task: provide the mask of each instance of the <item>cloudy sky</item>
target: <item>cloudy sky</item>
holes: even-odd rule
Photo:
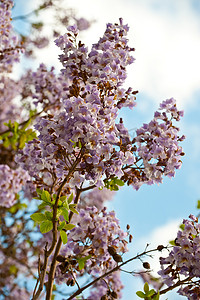
[[[183,160],[183,167],[177,173],[174,179],[165,179],[161,186],[144,186],[137,192],[127,187],[121,189],[110,207],[115,208],[123,229],[129,223],[134,237],[130,255],[144,249],[147,242],[153,246],[167,241],[174,238],[176,228],[183,218],[187,218],[190,213],[197,214],[196,203],[200,196],[199,171],[200,165],[199,161],[200,153],[200,4],[200,0],[84,0],[62,1],[70,7],[75,8],[79,17],[85,17],[90,20],[95,20],[90,29],[81,34],[82,40],[89,45],[96,42],[103,33],[107,22],[117,22],[119,17],[123,17],[125,23],[129,24],[130,28],[129,35],[130,45],[136,49],[134,53],[136,60],[129,68],[129,73],[126,85],[132,87],[140,92],[137,98],[137,106],[133,111],[123,110],[122,115],[128,128],[133,131],[144,123],[150,121],[160,102],[165,99],[173,97],[177,100],[179,108],[185,110],[184,120],[180,123],[181,131],[187,138],[183,145],[186,154]],[[123,299],[131,300],[136,299],[135,292],[143,285],[126,273],[123,277],[125,286]],[[57,53],[52,43],[51,55],[39,57],[46,63],[55,64]],[[176,300],[181,298],[173,293],[167,297],[171,300]],[[36,2],[32,0],[29,4],[34,6]],[[132,269],[137,267],[133,264]]]

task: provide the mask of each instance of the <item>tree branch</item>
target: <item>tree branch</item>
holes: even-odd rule
[[[113,273],[114,272],[118,271],[121,267],[127,264],[132,261],[150,253],[157,251],[159,250],[156,248],[151,250],[142,252],[142,253],[137,255],[118,265],[109,271],[105,273],[99,277],[95,279],[91,282],[83,287],[79,289],[68,298],[65,300],[70,300],[74,299],[74,297],[78,296],[80,294],[86,289],[93,285],[100,280]]]

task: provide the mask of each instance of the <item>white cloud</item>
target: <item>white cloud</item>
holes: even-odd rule
[[[141,251],[143,251],[146,245],[149,244],[148,249],[152,249],[157,248],[158,245],[168,246],[170,240],[172,240],[176,238],[177,231],[179,230],[179,225],[181,224],[182,220],[178,219],[180,220],[172,220],[163,225],[161,225],[153,230],[148,236],[144,236],[139,239],[132,247],[135,249],[141,249]],[[160,256],[164,256],[163,257],[168,255],[168,250],[163,250],[165,251],[153,253],[153,259],[147,258],[147,260],[150,264],[151,265],[151,269],[154,270],[154,275],[158,277],[157,272],[160,268],[159,259]]]

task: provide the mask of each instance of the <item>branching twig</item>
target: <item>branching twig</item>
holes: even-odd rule
[[[158,251],[157,249],[158,248],[154,249],[142,252],[142,253],[137,255],[118,265],[109,271],[107,272],[95,279],[91,282],[80,289],[79,289],[68,298],[67,299],[67,300],[71,300],[73,299],[80,294],[85,290],[91,286],[93,285],[100,280],[113,273],[114,272],[118,271],[121,267],[129,263],[130,262],[139,258],[150,253]]]

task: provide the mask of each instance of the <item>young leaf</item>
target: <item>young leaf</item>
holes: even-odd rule
[[[79,266],[79,270],[82,270],[84,268],[85,264],[85,260],[81,258],[77,259],[78,261]]]
[[[175,246],[176,245],[175,240],[171,240],[170,242],[169,240],[169,244],[173,246]]]
[[[76,226],[73,224],[65,224],[65,228],[64,226],[65,230],[71,230]]]
[[[63,244],[66,244],[68,240],[67,235],[65,231],[62,230],[61,229],[60,234]]]
[[[67,222],[69,221],[69,217],[67,209],[63,207],[62,209],[61,207],[62,215]]]
[[[76,214],[79,214],[77,210],[75,208],[71,207],[69,207],[72,212]]]
[[[62,206],[66,208],[68,210],[69,210],[69,206],[68,201],[69,200],[65,199],[62,204]]]
[[[58,229],[59,231],[63,229],[64,228],[66,224],[65,221],[62,221],[58,227]]]
[[[60,199],[62,202],[66,200],[67,198],[67,196],[61,196]]]
[[[40,209],[42,209],[46,207],[48,205],[44,202],[43,202],[37,207]]]
[[[143,299],[147,296],[141,291],[137,291],[136,293],[138,297],[143,298]]]
[[[41,195],[41,199],[47,202],[51,202],[51,197],[48,191],[43,190]]]
[[[144,287],[144,292],[147,294],[149,291],[149,286],[147,282],[145,282]]]
[[[53,213],[49,211],[46,211],[45,213],[46,219],[52,221],[53,215]]]
[[[63,207],[59,208],[58,207],[56,217],[59,218],[59,217],[62,213],[62,208]]]
[[[145,294],[149,297],[150,297],[154,295],[156,291],[153,289],[152,289],[147,293]]]
[[[44,214],[40,213],[35,213],[30,216],[32,220],[36,221],[36,222],[40,223],[46,220],[47,218]]]
[[[85,264],[85,263],[91,256],[90,254],[89,256],[78,258],[77,259],[79,266],[79,270],[82,270],[84,268]]]
[[[43,191],[40,189],[36,188],[36,191],[38,195],[41,195]]]
[[[40,229],[41,233],[46,233],[52,230],[53,229],[53,225],[52,221],[47,220],[47,221],[42,222],[40,225]]]
[[[117,178],[115,181],[115,183],[119,186],[124,186],[125,183],[121,180]]]
[[[197,205],[197,209],[200,209],[200,200],[198,200]]]
[[[153,298],[153,300],[159,300],[160,299],[160,295],[159,290],[158,292]]]
[[[68,204],[70,204],[72,202],[73,198],[73,193],[69,196],[68,200]]]

